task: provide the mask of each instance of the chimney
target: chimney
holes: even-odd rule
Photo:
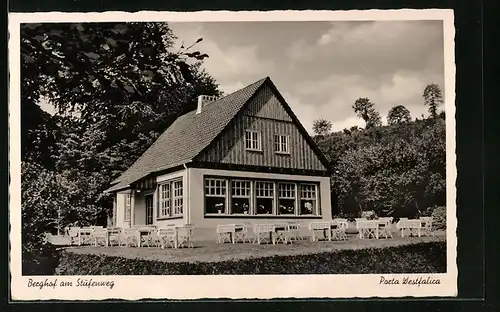
[[[215,96],[201,95],[199,96],[198,97],[198,104],[196,114],[198,114],[202,112],[202,108],[207,105],[207,104],[216,100],[217,100],[217,97]]]

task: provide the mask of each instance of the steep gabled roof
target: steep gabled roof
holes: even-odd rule
[[[184,164],[190,161],[204,149],[218,136],[234,117],[268,79],[270,78],[266,77],[246,87],[204,106],[200,114],[196,114],[196,110],[191,111],[177,118],[172,124],[138,160],[117,179],[113,181],[114,185],[107,190],[107,192],[116,191],[122,189],[152,173],[167,169]]]

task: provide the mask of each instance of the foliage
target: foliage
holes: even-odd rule
[[[402,105],[399,105],[392,107],[389,111],[387,118],[387,121],[389,125],[393,125],[393,124],[409,122],[411,121],[411,116],[410,112],[407,108]]]
[[[445,204],[445,162],[446,152],[444,120],[439,118],[435,120],[429,119],[401,124],[397,124],[364,130],[337,132],[318,141],[318,145],[330,161],[335,170],[331,177],[332,189],[335,193],[336,201],[333,205],[338,209],[337,213],[360,216],[361,211],[374,210],[378,216],[411,217],[419,214],[428,207]]]
[[[214,262],[166,262],[124,258],[99,255],[74,253],[68,250],[64,252],[57,273],[61,275],[200,275],[227,274],[365,274],[402,273],[437,273],[446,271],[446,242],[431,242],[394,247],[352,250],[340,250],[333,252],[329,252],[301,255],[261,257],[241,260]]]
[[[437,110],[439,105],[443,104],[442,92],[440,88],[437,84],[430,84],[428,85],[427,85],[423,92],[424,104],[425,105],[429,107],[428,110],[431,116],[431,117],[436,118],[438,114]]]
[[[219,95],[218,87],[212,77],[201,68],[201,62],[209,56],[193,49],[202,37],[189,46],[174,50],[173,45],[176,38],[166,23],[32,23],[21,25],[21,83],[22,91],[21,106],[22,122],[23,200],[23,244],[39,246],[42,242],[42,232],[53,230],[59,207],[63,225],[79,220],[83,224],[104,224],[111,209],[111,200],[103,192],[115,178],[135,161],[178,116],[195,108],[197,96],[201,94]],[[48,102],[57,110],[55,115],[48,114],[40,109],[41,102]]]
[[[446,207],[444,206],[438,206],[440,207],[435,207],[432,211],[431,215],[433,219],[433,228],[437,230],[445,230],[446,228]]]
[[[313,122],[313,131],[316,135],[321,136],[329,135],[332,127],[332,123],[329,121],[322,119],[318,119]]]
[[[352,107],[357,115],[365,121],[366,125],[366,129],[377,127],[382,125],[380,114],[374,109],[374,104],[367,98],[358,98],[355,102]]]

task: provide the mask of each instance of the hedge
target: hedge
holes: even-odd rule
[[[446,272],[446,242],[430,242],[395,247],[351,250],[343,250],[304,255],[276,256],[218,262],[166,262],[116,257],[92,254],[79,254],[68,251],[63,251],[56,274],[61,275],[200,275],[223,274],[356,274],[413,273],[439,273]]]

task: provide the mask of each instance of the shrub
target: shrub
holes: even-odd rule
[[[445,230],[446,228],[446,208],[445,206],[441,206],[433,209],[431,215],[433,218],[433,227],[438,230]]]
[[[74,253],[69,250],[63,252],[57,274],[64,275],[199,275],[226,274],[354,274],[413,273],[438,273],[446,271],[446,242],[432,242],[385,248],[350,250],[343,250],[313,254],[285,256],[276,256],[217,262],[178,262],[174,263],[118,257],[111,257],[103,255]]]
[[[53,275],[59,263],[60,251],[56,250],[55,246],[49,243],[43,243],[41,244],[27,244],[23,245],[22,262],[22,275]]]

